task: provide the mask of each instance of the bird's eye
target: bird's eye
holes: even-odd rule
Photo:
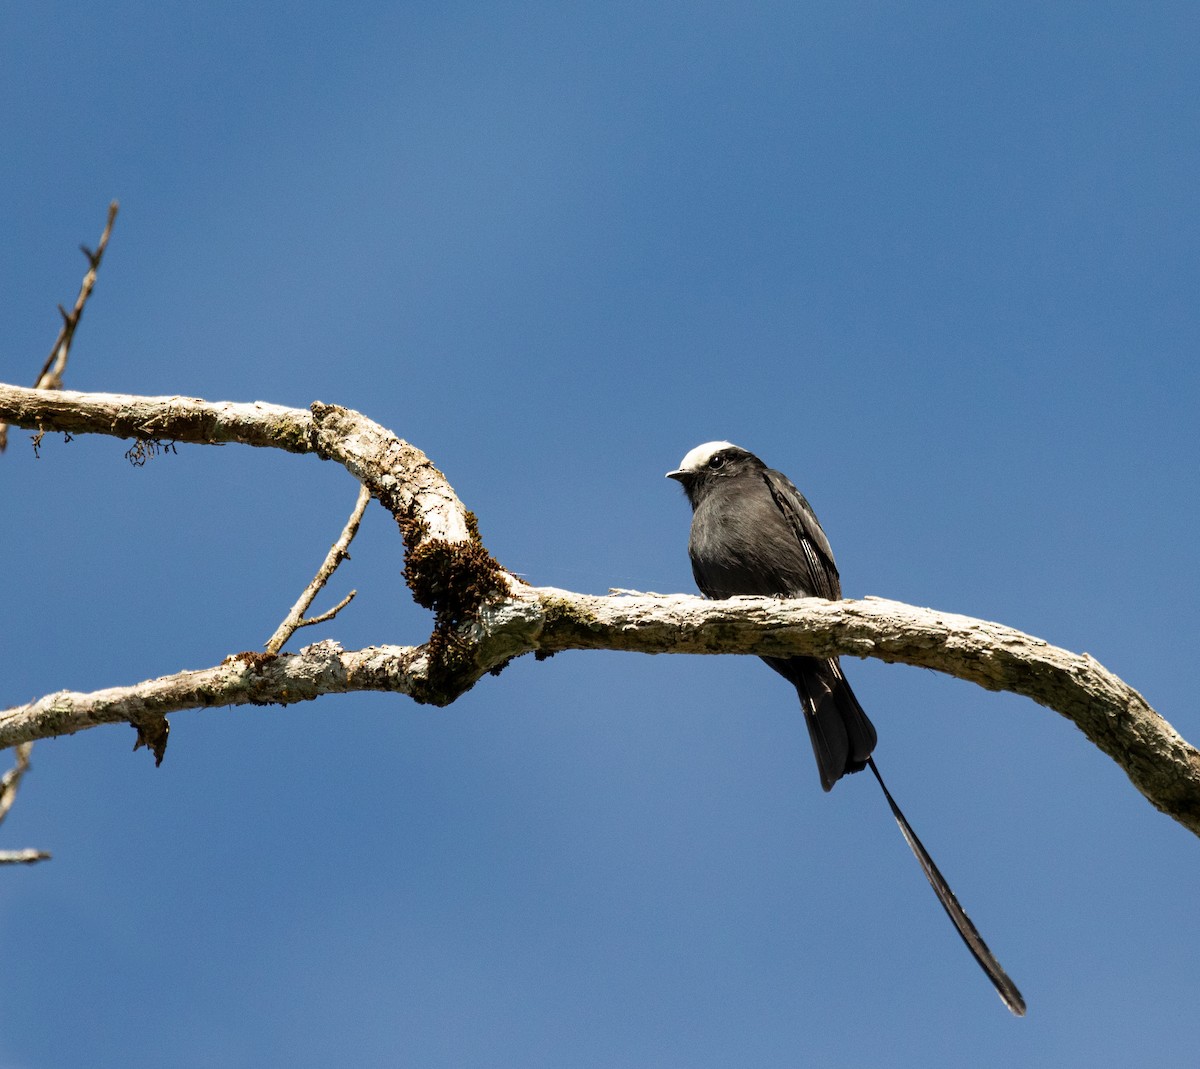
[[[708,464],[709,469],[714,470],[718,470],[723,467],[726,461],[725,454],[719,453],[714,455],[709,459]]]

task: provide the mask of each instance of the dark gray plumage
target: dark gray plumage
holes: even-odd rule
[[[666,474],[681,484],[694,511],[688,549],[697,586],[706,596],[719,599],[740,595],[841,598],[840,580],[829,543],[808,501],[787,478],[741,447],[722,441],[699,445],[685,456],[678,469]],[[1014,1015],[1026,1012],[1022,996],[990,951],[885,786],[872,757],[878,736],[842,673],[838,660],[807,657],[761,658],[797,688],[824,790],[829,791],[843,775],[870,767],[905,838],[955,927]]]
[[[681,483],[694,509],[689,548],[695,581],[704,595],[719,599],[735,595],[841,598],[840,580],[829,543],[806,499],[783,474],[767,468],[757,457],[729,443],[709,443],[689,453],[680,469],[668,474]],[[877,742],[877,733],[845,680],[837,660],[797,657],[762,659],[797,688],[824,788],[827,792],[845,774],[863,769]]]

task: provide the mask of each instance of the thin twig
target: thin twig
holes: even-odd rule
[[[114,200],[109,205],[106,223],[95,251],[81,245],[80,247],[88,261],[89,266],[72,310],[69,314],[62,306],[58,306],[63,321],[58,335],[34,384],[35,389],[62,389],[64,375],[72,341],[86,303],[94,288],[99,267],[108,243],[119,208],[118,202]],[[0,422],[0,453],[5,451],[7,443],[7,424]]]
[[[297,626],[302,627],[317,625],[331,620],[356,597],[358,590],[354,589],[334,607],[315,617],[307,617],[301,620]]]
[[[119,208],[118,202],[114,200],[109,205],[106,222],[95,251],[80,246],[89,264],[72,311],[68,314],[60,304],[59,309],[63,322],[53,346],[34,384],[34,389],[61,389],[72,340],[86,304],[94,288],[98,269],[108,244]],[[32,742],[26,742],[16,747],[16,764],[0,778],[0,823],[6,817],[15,800],[20,781],[29,767]],[[0,851],[0,864],[31,863],[51,858],[48,852],[31,849],[16,851]],[[0,420],[0,454],[5,451],[7,444],[7,424]]]
[[[366,487],[362,485],[353,511],[339,537],[332,546],[318,571],[265,646],[268,653],[277,654],[298,628],[327,621],[332,618],[354,598],[356,591],[352,592],[331,610],[314,618],[306,619],[303,614],[308,610],[316,596],[343,560],[348,557],[348,548],[358,529],[371,495]]]
[[[95,251],[81,245],[80,249],[88,260],[89,268],[84,277],[73,310],[69,313],[60,305],[59,310],[63,320],[63,325],[34,386],[39,389],[62,389],[62,379],[74,334],[96,281],[98,269],[106,249],[119,208],[118,202],[114,200],[109,205],[106,224]]]
[[[0,823],[4,820],[14,803],[21,779],[30,766],[30,758],[33,742],[24,742],[13,747],[17,763],[0,778]],[[0,851],[0,864],[28,864],[48,859],[52,856],[47,852],[30,848],[22,850]]]
[[[25,742],[14,747],[16,762],[13,768],[9,769],[0,779],[0,823],[4,820],[13,804],[22,778],[29,767],[32,742]]]

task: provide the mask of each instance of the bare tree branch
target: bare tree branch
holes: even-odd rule
[[[348,547],[356,534],[367,506],[371,498],[368,490],[361,486],[356,504],[340,536],[334,543],[318,571],[265,646],[268,653],[278,653],[298,628],[332,620],[356,595],[356,591],[352,591],[333,608],[313,618],[305,618],[304,613],[308,610],[316,596],[343,560],[348,557]]]
[[[29,769],[33,742],[29,740],[14,747],[15,763],[0,779],[0,823],[6,818],[15,801],[18,789],[23,776]],[[34,849],[25,849],[10,851],[0,851],[0,864],[27,864],[50,859],[51,855],[45,851]]]
[[[348,652],[330,642],[317,643],[294,655],[237,654],[215,667],[87,694],[61,692],[0,713],[0,745],[70,733],[102,723],[133,721],[187,709],[240,704],[285,704],[359,690],[386,690],[441,703],[454,700],[486,673],[498,671],[515,656],[531,652],[544,656],[567,650],[600,649],[650,653],[859,656],[935,669],[992,690],[1006,690],[1026,696],[1068,718],[1124,769],[1135,786],[1158,808],[1200,835],[1200,755],[1135,691],[1086,654],[1075,654],[999,624],[878,599],[831,602],[815,599],[734,598],[716,602],[690,596],[601,597],[548,588],[521,588],[517,593],[486,605],[466,631],[462,646],[472,654],[452,693],[431,693],[431,644],[415,647],[383,646]]]
[[[29,704],[0,712],[0,738],[16,741],[65,735],[102,724],[127,722],[135,724],[187,709],[252,704],[287,704],[311,700],[325,694],[372,690],[408,693],[423,669],[424,652],[416,648],[385,646],[347,653],[330,640],[304,648],[299,654],[239,653],[213,667],[177,673],[130,686],[109,688],[87,694],[63,691],[52,694]]]
[[[499,567],[482,546],[473,518],[425,455],[359,413],[316,402],[308,412],[271,405],[41,392],[0,385],[0,416],[22,426],[201,442],[234,441],[320,455],[341,463],[395,515],[405,542],[407,578],[417,600],[435,610],[435,628],[423,646],[385,646],[350,652],[324,641],[291,655],[238,653],[218,666],[90,694],[60,693],[0,713],[0,747],[121,720],[139,726],[184,709],[248,703],[288,703],[355,690],[384,690],[408,694],[418,701],[445,705],[522,653],[547,656],[567,649],[604,649],[646,653],[721,653],[867,657],[931,668],[986,687],[1025,695],[1072,720],[1093,743],[1115,760],[1152,804],[1200,836],[1200,755],[1136,692],[1086,654],[1074,654],[1002,625],[882,600],[842,601],[735,598],[715,602],[687,596],[593,596],[525,585]]]
[[[34,389],[47,390],[61,389],[72,342],[86,304],[94,288],[99,267],[108,244],[119,208],[115,199],[109,205],[106,223],[95,251],[80,246],[89,263],[72,311],[68,314],[62,306],[58,306],[63,322],[58,335],[34,384]],[[15,799],[20,780],[29,767],[32,743],[24,743],[16,748],[16,764],[0,781],[0,823],[6,817]],[[44,851],[28,850],[0,852],[0,864],[29,863],[49,859],[51,855]],[[7,449],[7,424],[0,418],[0,455]]]
[[[440,471],[420,451],[370,419],[352,410],[316,402],[307,410],[265,403],[212,402],[186,397],[158,397],[67,391],[43,391],[0,384],[0,419],[27,429],[99,434],[145,441],[162,440],[210,445],[235,443],[296,453],[310,453],[341,464],[395,515],[410,547],[432,540],[456,543],[471,538],[468,513]]]
[[[71,345],[85,306],[94,288],[99,267],[108,244],[119,208],[118,202],[114,201],[109,205],[106,223],[95,251],[83,246],[79,246],[88,261],[89,266],[72,310],[69,314],[60,304],[59,311],[63,321],[58,335],[34,384],[34,389],[51,390],[61,389]],[[0,453],[5,451],[7,444],[7,425],[0,420]]]
[[[351,603],[358,593],[356,589],[352,589],[349,593],[330,609],[313,617],[305,617],[298,621],[296,628],[312,626],[327,622],[333,619],[346,607]]]
[[[14,747],[15,765],[0,777],[0,823],[6,818],[15,801],[20,782],[30,765],[30,759],[32,748],[32,742],[24,742]]]
[[[52,855],[48,852],[34,849],[24,849],[11,851],[0,851],[0,865],[11,864],[30,864],[51,859]]]
[[[37,389],[61,389],[65,370],[71,345],[85,306],[94,288],[99,267],[108,244],[119,209],[118,202],[114,200],[109,205],[106,223],[95,251],[81,245],[80,249],[88,260],[89,268],[84,277],[75,304],[69,314],[60,304],[59,309],[63,322],[59,335],[46,360],[35,384]]]

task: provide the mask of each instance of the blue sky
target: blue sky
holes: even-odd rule
[[[837,553],[845,589],[998,620],[1100,658],[1194,741],[1200,398],[1197,225],[1200,11],[1193,3],[211,4],[12,4],[0,40],[5,240],[0,259],[0,380],[31,383],[73,295],[111,197],[123,210],[69,367],[71,388],[357,407],[427,451],[473,510],[495,555],[535,583],[690,592],[686,502],[662,476],[695,443],[728,437],[787,472],[812,500]],[[1195,837],[1155,811],[1069,723],[1028,702],[913,669],[848,660],[846,671],[881,732],[877,758],[895,794],[1031,1007],[1025,1021],[1010,1018],[938,909],[872,781],[856,776],[823,795],[791,690],[756,660],[575,654],[518,663],[443,711],[371,694],[294,707],[180,713],[159,770],[120,726],[41,744],[0,846],[52,849],[51,864],[0,873],[0,932],[7,962],[0,1069],[94,1066],[1105,1066],[1194,1064],[1200,984],[1195,916],[1200,860]],[[357,488],[333,465],[246,449],[189,447],[133,470],[115,439],[46,440],[36,460],[20,432],[0,463],[6,654],[0,703],[136,681],[262,647],[341,527]],[[356,586],[355,605],[319,632],[348,646],[423,640],[429,620],[408,601],[394,527],[375,506],[327,603]]]

